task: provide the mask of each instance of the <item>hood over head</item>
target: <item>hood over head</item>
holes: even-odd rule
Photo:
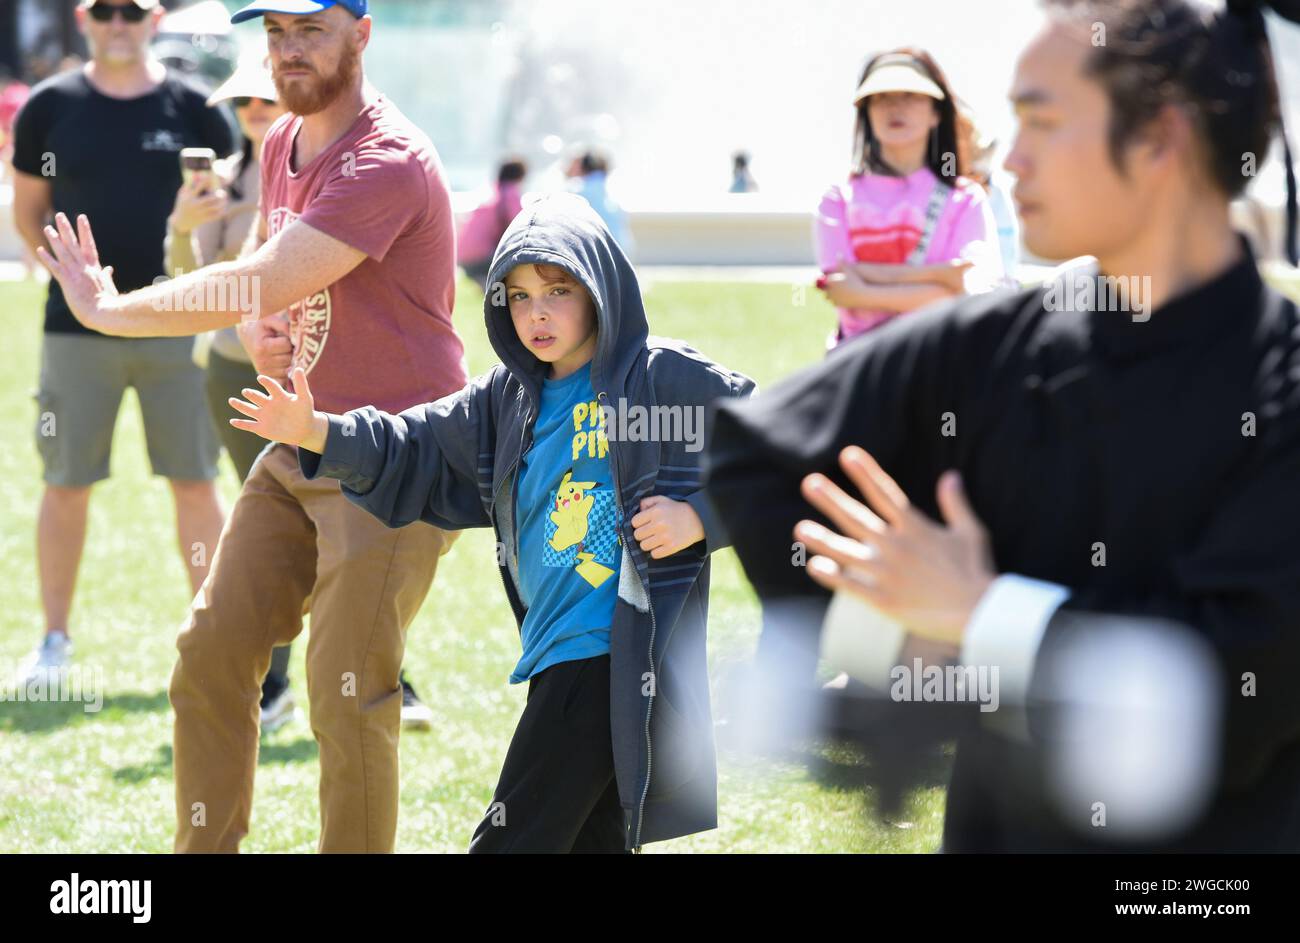
[[[540,399],[540,386],[550,367],[526,348],[516,335],[503,285],[507,274],[519,264],[559,265],[586,288],[595,306],[598,334],[591,375],[593,390],[616,400],[623,391],[628,373],[646,344],[648,325],[636,276],[627,257],[595,210],[580,195],[552,192],[525,206],[506,230],[498,246],[489,271],[484,306],[487,333],[494,350],[511,373],[529,390],[535,405]]]

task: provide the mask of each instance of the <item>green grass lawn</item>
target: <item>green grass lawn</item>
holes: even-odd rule
[[[175,656],[174,639],[190,600],[176,543],[168,487],[148,471],[138,406],[129,392],[119,415],[111,478],[95,487],[90,529],[72,621],[77,663],[103,670],[105,697],[102,712],[86,714],[78,704],[0,704],[0,852],[170,852],[174,816],[170,711],[165,690]],[[437,717],[432,732],[403,735],[399,851],[462,851],[487,804],[526,690],[505,682],[518,654],[518,636],[494,567],[491,532],[468,532],[440,567],[435,586],[408,636],[407,672]],[[930,786],[914,793],[905,820],[888,826],[864,818],[864,798],[834,761],[815,777],[799,764],[758,760],[728,745],[726,717],[719,717],[720,829],[650,848],[655,851],[928,851],[937,846],[943,809],[943,788]],[[0,670],[7,672],[38,640],[42,627],[35,563],[34,526],[41,485],[34,436],[43,286],[0,283],[0,307],[10,366],[0,374],[4,450],[0,450],[0,560]],[[834,315],[814,290],[805,299],[790,285],[662,283],[647,288],[652,332],[684,339],[714,358],[767,384],[819,358]],[[290,673],[301,706],[297,721],[263,740],[248,851],[313,851],[318,831],[318,752],[304,715],[303,645],[298,645]],[[714,677],[751,654],[757,637],[758,606],[730,550],[716,554],[710,620],[710,654]],[[455,322],[466,340],[472,374],[496,362],[484,332],[478,291],[463,282]],[[223,457],[221,487],[228,506],[238,493],[235,474]],[[831,753],[830,760],[851,765],[853,758]]]

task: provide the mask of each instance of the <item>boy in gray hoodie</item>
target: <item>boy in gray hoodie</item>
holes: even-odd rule
[[[306,375],[298,369],[291,394],[267,377],[230,404],[249,419],[231,419],[235,426],[296,447],[304,476],[337,478],[346,497],[394,528],[420,520],[449,530],[492,525],[498,538],[496,561],[521,632],[522,654],[510,681],[529,684],[528,698],[487,813],[475,832],[470,851],[620,851],[716,826],[716,773],[705,647],[710,553],[726,544],[726,537],[700,487],[704,412],[716,399],[748,396],[755,383],[676,341],[651,337],[633,268],[595,212],[580,197],[556,193],[524,209],[504,234],[491,267],[484,306],[488,335],[502,362],[457,393],[393,416],[369,406],[336,415],[315,411]]]

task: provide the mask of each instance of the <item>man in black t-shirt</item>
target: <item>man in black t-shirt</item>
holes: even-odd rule
[[[205,107],[206,92],[168,71],[149,51],[163,14],[158,0],[82,0],[75,13],[93,56],[85,68],[61,74],[38,85],[17,118],[14,131],[15,226],[32,251],[45,241],[41,230],[55,212],[90,215],[103,235],[104,255],[123,291],[147,286],[163,275],[165,226],[181,181],[179,151],[186,147],[209,147],[222,157],[235,150],[234,129],[220,111]],[[68,619],[85,535],[90,486],[108,476],[112,433],[125,387],[134,386],[141,405],[152,471],[169,479],[176,505],[178,537],[194,593],[201,585],[225,518],[214,485],[219,446],[205,403],[202,374],[191,358],[193,338],[124,338],[107,336],[83,327],[70,313],[57,282],[51,282],[45,310],[36,435],[46,483],[38,524],[38,553],[47,635],[23,672],[29,677],[68,662]]]

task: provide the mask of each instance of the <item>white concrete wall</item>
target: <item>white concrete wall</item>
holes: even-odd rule
[[[717,198],[689,206],[669,207],[629,207],[629,223],[635,243],[634,259],[637,264],[658,265],[811,265],[815,263],[813,247],[813,218],[810,207],[793,206],[772,200],[761,194],[721,194]]]

